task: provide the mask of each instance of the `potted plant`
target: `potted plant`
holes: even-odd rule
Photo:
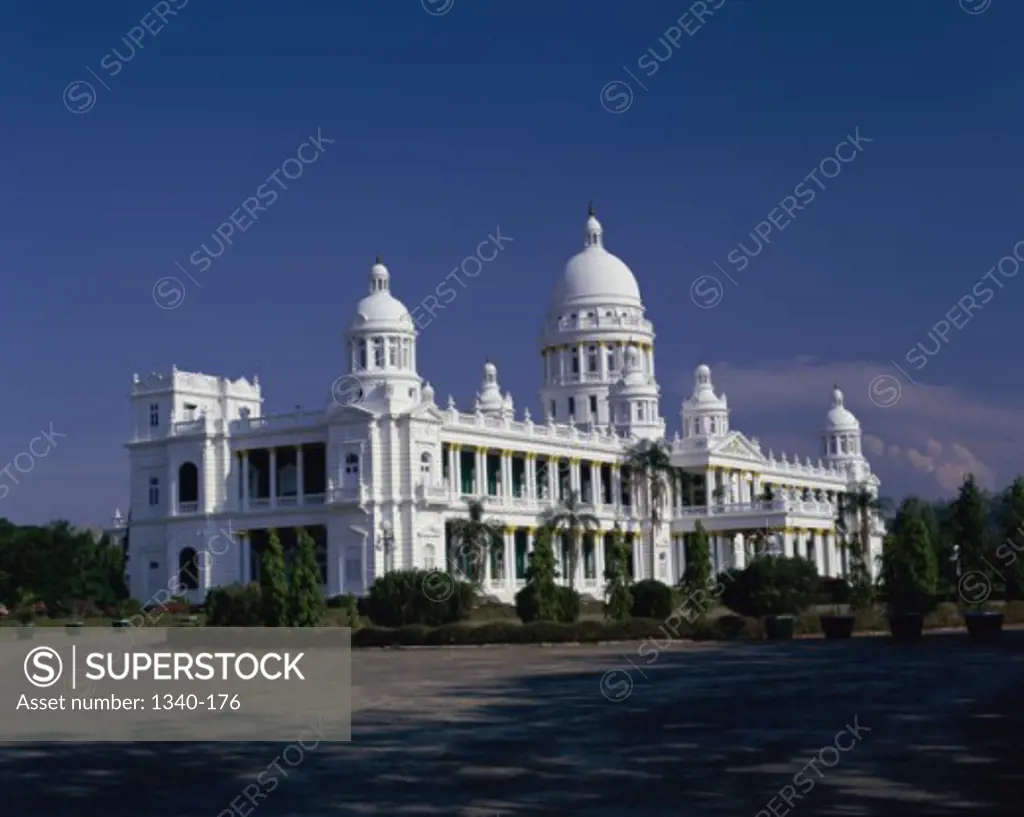
[[[859,537],[855,535],[848,546],[851,556],[850,579],[848,583],[840,580],[841,584],[833,582],[833,586],[842,588],[844,600],[840,603],[846,605],[846,612],[840,612],[839,606],[835,606],[832,613],[820,616],[820,625],[826,639],[848,639],[852,637],[857,612],[870,608],[874,602],[874,588]]]
[[[755,557],[743,571],[735,571],[733,581],[726,585],[723,598],[725,604],[741,615],[763,618],[767,638],[771,640],[790,640],[793,636],[796,616],[810,605],[818,579],[814,563],[801,557],[765,555]]]
[[[894,639],[902,641],[915,640],[921,637],[924,617],[934,604],[938,575],[935,555],[930,541],[927,527],[922,519],[916,517],[907,520],[898,527],[899,535],[887,537],[883,548],[882,569],[882,580],[888,603],[888,614],[891,633]]]
[[[970,604],[964,611],[963,615],[969,635],[972,641],[987,643],[999,640],[1004,622],[1004,612],[995,609],[987,603]]]
[[[990,563],[992,537],[989,530],[988,509],[986,502],[972,475],[968,475],[963,481],[957,498],[950,507],[952,514],[952,532],[956,539],[963,572],[957,585],[961,602],[961,610],[971,640],[986,642],[998,639],[1001,633],[1004,616],[987,604],[993,588],[986,569]],[[1013,508],[1008,508],[1006,496],[998,509],[1001,522],[1005,524],[1007,511],[1013,512]]]

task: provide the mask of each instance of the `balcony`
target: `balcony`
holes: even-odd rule
[[[770,501],[758,501],[746,503],[719,503],[707,506],[682,507],[676,515],[680,518],[697,518],[748,516],[762,516],[766,514],[784,514],[832,520],[835,516],[835,509],[831,503],[808,500],[775,499]]]
[[[452,503],[452,499],[450,486],[447,482],[439,485],[430,483],[422,483],[416,486],[416,497],[419,502],[432,506],[446,506]]]
[[[345,485],[333,489],[328,493],[329,498],[328,501],[332,504],[355,505],[364,505],[368,500],[368,493],[367,486],[361,482],[357,484]]]

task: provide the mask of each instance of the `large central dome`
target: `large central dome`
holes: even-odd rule
[[[603,228],[591,209],[586,225],[584,249],[569,260],[552,299],[552,309],[558,310],[597,305],[616,305],[642,307],[640,291],[635,277],[629,267],[620,259],[603,248]]]

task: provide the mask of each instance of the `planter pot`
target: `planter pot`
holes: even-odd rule
[[[826,639],[848,639],[852,637],[855,620],[854,616],[850,615],[822,615],[820,618],[821,627]]]
[[[889,621],[891,634],[894,640],[905,641],[921,639],[924,617],[921,613],[898,613],[889,615]]]
[[[970,637],[973,641],[986,642],[997,641],[1000,637],[1004,621],[1004,614],[1000,612],[966,612],[964,617]]]
[[[791,615],[778,615],[774,616],[766,616],[764,620],[765,630],[766,637],[770,640],[792,640],[794,632],[795,618]]]

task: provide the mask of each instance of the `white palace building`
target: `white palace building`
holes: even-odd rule
[[[602,526],[584,542],[575,584],[585,595],[602,596],[605,547],[617,523],[632,543],[634,577],[676,583],[684,570],[687,538],[699,521],[711,535],[714,569],[743,565],[752,537],[767,534],[776,550],[813,559],[822,575],[842,575],[846,563],[834,535],[838,501],[862,488],[877,496],[878,482],[863,454],[860,427],[837,387],[823,410],[818,462],[765,454],[756,440],[731,428],[726,396],[716,393],[708,366],[696,367],[692,395],[681,406],[681,430],[668,439],[673,463],[691,477],[678,482],[652,541],[642,493],[622,466],[626,449],[638,439],[662,439],[667,435],[655,375],[654,326],[646,319],[637,281],[628,266],[604,248],[602,227],[591,211],[583,249],[565,265],[541,332],[543,419],[534,420],[527,409],[517,418],[511,394],[501,392],[496,366],[486,362],[474,407],[460,412],[452,399],[438,406],[434,389],[418,372],[416,329],[407,308],[393,295],[391,275],[379,259],[370,271],[369,292],[356,306],[347,334],[349,374],[334,388],[325,410],[265,416],[259,378],[237,380],[182,371],[134,377],[131,392],[129,586],[138,600],[161,598],[182,582],[196,603],[214,586],[258,579],[260,553],[270,529],[277,529],[287,549],[301,526],[315,538],[327,595],[364,593],[376,577],[396,568],[457,570],[446,522],[467,516],[467,498],[484,498],[487,517],[505,528],[504,545],[487,558],[483,592],[507,603],[522,586],[534,536],[547,511],[575,491]],[[882,522],[871,521],[871,564],[881,550]],[[129,528],[118,512],[113,527],[122,536]]]

